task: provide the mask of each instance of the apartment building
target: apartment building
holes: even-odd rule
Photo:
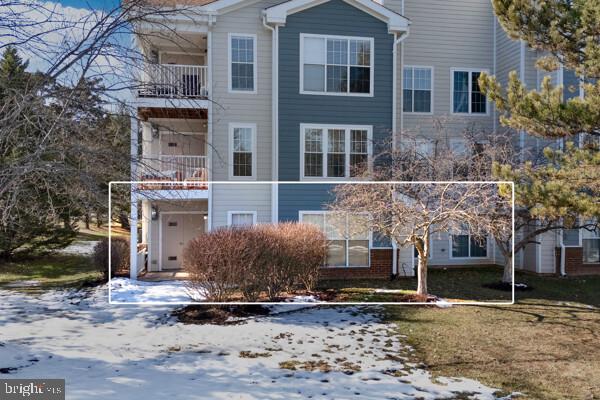
[[[465,129],[492,134],[499,128],[496,110],[479,91],[477,78],[484,70],[505,81],[509,71],[517,70],[528,85],[538,85],[543,77],[533,67],[537,55],[520,43],[509,40],[496,21],[489,0],[444,1],[440,0],[193,0],[193,17],[170,18],[168,24],[177,35],[146,35],[154,39],[137,41],[151,64],[145,67],[140,90],[135,94],[140,122],[132,125],[132,156],[144,159],[133,171],[131,180],[139,182],[132,194],[132,215],[141,215],[141,234],[132,223],[132,278],[144,269],[151,271],[177,270],[181,265],[183,247],[197,233],[228,226],[286,221],[312,222],[326,228],[331,222],[326,207],[334,181],[352,180],[352,165],[371,160],[376,142],[392,139],[395,132],[412,132],[425,138],[437,135],[441,125],[448,147],[460,148]],[[330,256],[322,274],[327,277],[368,277],[413,276],[416,257],[412,248],[399,247],[384,238],[378,238],[366,229],[364,233],[331,237]],[[517,267],[543,273],[574,272],[600,267],[597,250],[600,239],[580,233],[576,244],[570,231],[564,235],[549,233],[515,257]],[[465,235],[436,235],[432,239],[431,266],[494,265],[504,262],[492,239],[482,244]],[[165,21],[140,27],[141,32],[158,33]],[[520,145],[542,145],[524,134],[517,137]],[[576,245],[557,257],[556,247]],[[559,73],[555,78],[559,83],[570,76]]]

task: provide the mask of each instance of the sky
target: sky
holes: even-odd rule
[[[87,8],[102,9],[107,10],[115,8],[121,2],[118,0],[61,0],[57,2],[65,6],[77,8]]]

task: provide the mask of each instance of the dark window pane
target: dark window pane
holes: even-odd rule
[[[254,90],[254,79],[253,77],[254,65],[250,64],[232,63],[232,90],[246,90],[250,91]]]
[[[452,242],[452,257],[468,257],[469,235],[453,235]]]
[[[431,112],[431,92],[428,90],[415,90],[414,95],[414,112]]]
[[[350,175],[353,177],[359,176],[366,170],[368,166],[367,162],[368,158],[367,154],[350,154]]]
[[[403,89],[403,111],[406,112],[411,112],[413,111],[412,106],[412,90]]]
[[[472,73],[471,94],[471,109],[472,113],[481,113],[486,114],[486,98],[481,91],[479,85],[478,79],[481,74],[477,72]]]
[[[486,239],[476,238],[471,238],[471,252],[470,256],[473,257],[486,257],[487,255],[487,241]]]
[[[328,153],[327,158],[327,177],[345,177],[345,154]]]
[[[323,167],[322,162],[323,164],[322,154],[316,153],[305,153],[304,175],[308,177],[323,177]]]
[[[370,93],[370,68],[362,67],[350,67],[350,92],[355,93]]]
[[[252,176],[252,153],[234,153],[234,161],[233,172],[234,176],[247,177]]]
[[[346,66],[327,66],[327,92],[347,92],[348,84],[348,74]]]
[[[460,71],[455,71],[453,74],[454,81],[453,94],[453,101],[454,105],[453,112],[458,113],[468,113],[468,101],[469,89],[468,80],[469,76],[468,72]]]

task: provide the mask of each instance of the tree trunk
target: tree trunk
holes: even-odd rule
[[[84,219],[85,224],[85,228],[89,230],[90,228],[90,214],[86,212]]]
[[[502,282],[512,284],[512,276],[513,272],[512,259],[512,254],[507,254],[509,255],[505,255],[505,262],[503,275]]]
[[[424,235],[423,238],[419,239],[415,246],[417,249],[419,255],[418,260],[418,266],[417,275],[418,281],[417,294],[419,295],[428,296],[427,277],[428,257],[429,235]]]
[[[428,292],[427,283],[427,265],[428,263],[427,256],[421,255],[419,252],[418,265],[418,269],[417,273],[418,277],[418,283],[417,294],[420,295],[427,296]]]

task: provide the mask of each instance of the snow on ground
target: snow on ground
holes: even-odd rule
[[[111,290],[111,302],[122,303],[173,303],[175,304],[188,303],[192,301],[189,296],[183,281],[166,281],[154,282],[134,281],[127,278],[111,278],[110,282]]]
[[[68,246],[60,250],[59,252],[64,254],[77,255],[92,255],[94,248],[99,241],[77,241],[72,243]]]
[[[472,380],[447,378],[433,380],[427,372],[406,361],[405,356],[412,351],[394,331],[394,326],[379,322],[370,309],[354,307],[313,307],[248,320],[244,323],[225,326],[180,324],[168,316],[174,306],[117,306],[108,304],[106,286],[86,291],[49,291],[33,294],[0,289],[0,370],[5,378],[66,378],[68,399],[359,399],[434,399],[459,397],[459,393],[470,393],[472,397],[460,398],[493,399],[495,390]],[[283,304],[277,310],[285,311]]]

